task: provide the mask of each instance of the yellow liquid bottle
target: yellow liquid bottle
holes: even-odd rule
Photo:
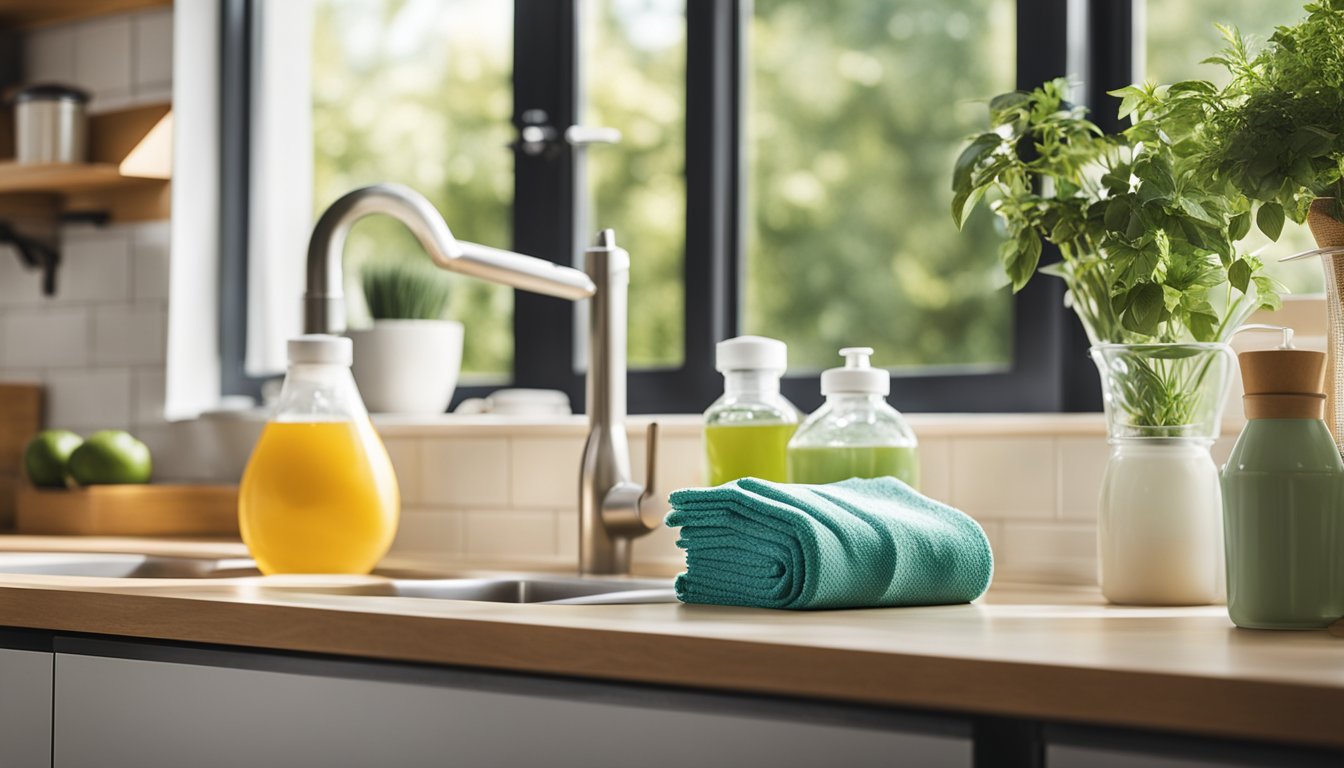
[[[369,573],[386,553],[396,533],[399,514],[399,492],[391,462],[361,403],[349,370],[350,348],[348,339],[326,336],[305,336],[290,342],[290,365],[275,416],[264,428],[241,480],[239,508],[241,535],[262,573]]]
[[[780,392],[780,379],[787,366],[787,347],[782,341],[756,336],[743,336],[719,342],[716,347],[716,368],[724,375],[725,391],[705,413],[704,441],[705,451],[705,481],[713,486],[748,477],[780,482],[787,482],[787,445],[798,424],[798,411]]]

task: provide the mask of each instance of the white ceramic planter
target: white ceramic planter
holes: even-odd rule
[[[461,365],[464,330],[460,322],[439,320],[377,320],[370,329],[347,331],[354,348],[353,374],[363,400],[370,412],[433,415],[445,413],[455,389]]]

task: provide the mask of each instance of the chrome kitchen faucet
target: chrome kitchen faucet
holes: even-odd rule
[[[585,272],[522,254],[454,239],[441,214],[420,193],[399,184],[378,184],[355,189],[334,202],[317,221],[309,245],[303,324],[307,333],[342,333],[346,326],[341,254],[351,226],[366,215],[385,214],[405,224],[438,267],[520,289],[575,301],[591,298],[586,396],[589,431],[580,469],[579,514],[579,571],[584,574],[628,574],[632,540],[653,530],[644,513],[658,501],[653,496],[658,424],[649,424],[647,439],[647,487],[632,482],[626,427],[627,320],[630,259],[626,251],[616,246],[614,230],[603,230],[585,256]]]

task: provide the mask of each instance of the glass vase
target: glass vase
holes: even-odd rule
[[[1225,594],[1221,493],[1218,472],[1209,450],[1218,435],[1234,357],[1228,345],[1215,343],[1185,343],[1177,344],[1103,344],[1092,347],[1092,356],[1100,371],[1111,452],[1101,487],[1098,526],[1099,578],[1103,595],[1114,604],[1191,605],[1220,602]]]

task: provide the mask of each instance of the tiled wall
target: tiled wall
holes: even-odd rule
[[[0,246],[0,380],[39,381],[47,384],[47,424],[87,432],[102,428],[132,429],[153,447],[164,448],[170,431],[162,418],[169,255],[168,221],[97,227],[86,223],[61,227],[57,296],[42,296],[39,272],[24,269],[12,248]],[[156,9],[34,29],[23,37],[23,81],[72,83],[92,92],[91,112],[170,101],[172,78],[172,9]]]
[[[127,14],[104,16],[74,23],[42,27],[27,33],[24,42],[24,78],[26,82],[52,82],[76,85],[91,92],[90,112],[100,112],[171,100],[172,72],[172,8],[162,8]]]
[[[70,224],[62,228],[60,240],[62,262],[58,272],[58,294],[51,298],[42,296],[39,272],[26,270],[8,248],[0,248],[0,380],[41,381],[47,385],[47,424],[86,432],[100,428],[158,428],[162,421],[162,410],[168,274],[168,225],[167,221],[103,227]]]
[[[508,428],[499,426],[417,427],[384,423],[380,426],[397,470],[404,496],[402,525],[393,553],[448,566],[464,561],[501,559],[520,563],[571,564],[575,561],[578,523],[575,500],[583,435],[582,425]],[[911,417],[921,438],[922,491],[972,514],[985,528],[996,555],[996,580],[1007,582],[1095,585],[1097,496],[1108,451],[1100,415],[1076,417],[960,417],[956,424],[936,415]],[[672,417],[665,427],[658,458],[660,492],[702,483],[700,431],[693,418]],[[683,561],[672,530],[663,529],[636,542],[636,567],[648,571],[673,570]],[[631,428],[635,477],[643,480],[644,440],[639,423]],[[1233,443],[1229,436],[1214,445],[1215,462],[1223,462]],[[1005,426],[1004,418],[1035,426]]]

